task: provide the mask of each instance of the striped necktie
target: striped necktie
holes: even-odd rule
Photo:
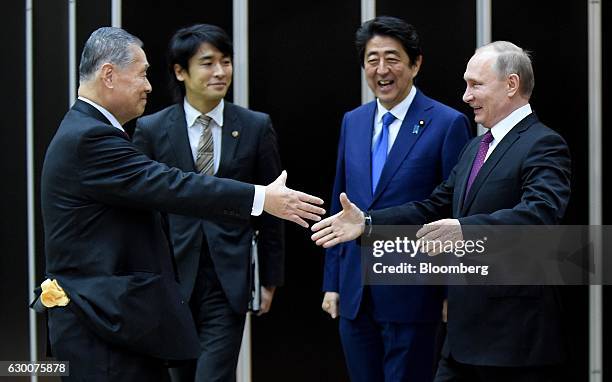
[[[196,123],[202,125],[202,133],[199,140],[197,150],[196,161],[195,165],[198,172],[205,175],[214,175],[214,153],[213,140],[210,122],[211,118],[205,115],[201,115],[196,119]]]

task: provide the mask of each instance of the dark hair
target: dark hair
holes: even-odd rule
[[[414,26],[396,17],[384,16],[379,16],[362,24],[356,33],[355,43],[362,66],[364,65],[364,61],[365,49],[367,42],[375,36],[384,36],[393,38],[399,41],[409,57],[411,65],[415,64],[418,57],[422,55],[422,50],[419,37]]]
[[[185,95],[185,90],[184,83],[176,78],[173,65],[177,64],[186,70],[189,68],[188,61],[196,54],[203,43],[209,43],[217,49],[224,55],[233,60],[233,47],[231,39],[223,29],[217,26],[208,24],[196,24],[191,26],[180,29],[173,35],[169,43],[167,58],[170,77],[170,89],[174,97],[176,102],[180,102]]]

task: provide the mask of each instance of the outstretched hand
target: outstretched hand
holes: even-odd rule
[[[319,216],[325,214],[325,209],[316,206],[323,204],[323,200],[317,197],[298,191],[286,187],[287,172],[283,171],[275,181],[265,187],[265,192],[264,211],[274,216],[287,220],[292,221],[306,228],[310,227],[304,219],[318,221],[322,218]]]
[[[449,242],[453,243],[453,247],[457,243],[463,241],[463,236],[461,226],[459,220],[455,219],[442,219],[424,225],[424,226],[416,232],[416,237],[424,242],[440,242],[442,243]],[[431,249],[428,253],[429,256],[435,256],[441,253],[443,247],[439,245],[433,245]]]
[[[340,193],[340,202],[342,206],[342,211],[317,223],[312,226],[312,231],[316,233],[310,237],[316,244],[325,248],[329,248],[341,243],[356,239],[364,232],[365,224],[364,214],[357,206],[350,201],[345,193]]]

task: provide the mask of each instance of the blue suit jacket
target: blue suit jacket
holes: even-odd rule
[[[350,200],[362,210],[378,209],[395,206],[411,201],[425,199],[440,182],[447,178],[455,164],[460,152],[471,136],[467,116],[426,96],[418,90],[410,106],[385,164],[375,194],[371,189],[371,148],[376,102],[371,102],[346,113],[343,120],[339,145],[335,180],[330,214],[340,211],[339,193],[346,192]],[[437,322],[441,316],[441,303],[444,296],[444,288],[421,286],[379,286],[370,286],[375,318],[383,321],[402,322]],[[362,293],[360,249],[354,240],[327,250],[326,254],[323,290],[340,292],[340,315],[349,319],[355,319],[362,299]],[[424,123],[415,135],[414,128],[422,119]]]

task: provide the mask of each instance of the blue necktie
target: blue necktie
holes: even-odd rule
[[[374,194],[378,183],[387,157],[388,147],[389,127],[395,119],[395,116],[388,111],[382,118],[383,124],[382,131],[378,139],[374,144],[372,148],[372,193]]]

